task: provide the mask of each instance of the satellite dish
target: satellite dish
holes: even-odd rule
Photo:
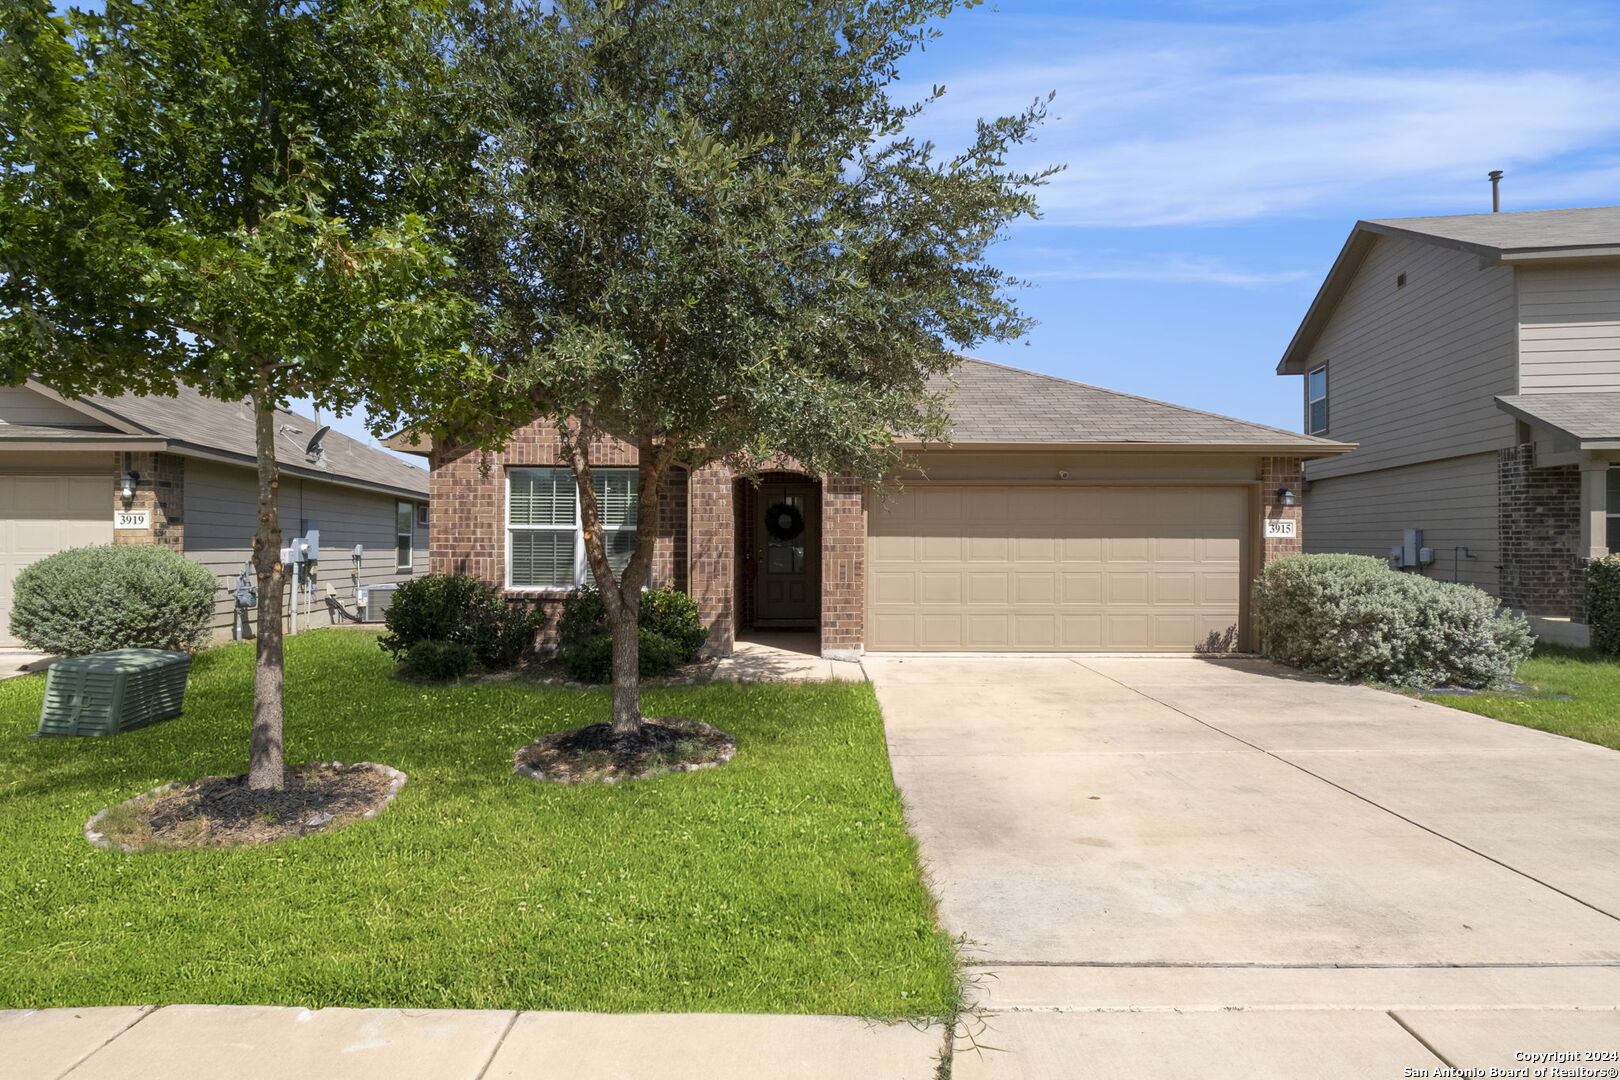
[[[318,454],[321,450],[321,442],[323,438],[330,430],[330,424],[319,428],[311,438],[306,446],[305,452],[306,456],[312,456]]]

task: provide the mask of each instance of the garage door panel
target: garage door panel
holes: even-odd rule
[[[11,646],[18,644],[9,634],[9,620],[15,577],[23,568],[45,556],[66,548],[110,543],[113,539],[112,519],[113,491],[110,476],[99,475],[0,476],[0,645]]]
[[[954,606],[961,604],[963,599],[963,579],[958,573],[920,572],[916,576],[916,595],[919,602],[924,605],[938,605],[942,604]]]
[[[926,614],[919,617],[916,623],[920,647],[938,649],[959,649],[964,638],[963,618],[960,614],[951,614]]]
[[[1011,648],[1012,642],[1010,632],[1011,618],[1009,614],[990,614],[970,613],[965,616],[966,632],[966,645],[971,649],[1004,650]]]
[[[969,535],[966,539],[967,560],[971,562],[1004,563],[1010,560],[1011,546],[1009,539],[1002,535],[991,535],[983,536]]]
[[[970,572],[966,575],[967,583],[967,595],[966,600],[969,605],[990,605],[1005,606],[1012,602],[1009,572],[988,573],[984,572]]]
[[[1014,574],[1014,602],[1020,606],[1039,605],[1043,606],[1056,604],[1058,598],[1057,575],[1052,572],[1033,572],[1021,571]]]
[[[1112,562],[1149,562],[1151,557],[1151,544],[1149,538],[1142,536],[1110,537],[1107,547],[1108,560]]]
[[[872,520],[869,648],[874,650],[1187,651],[1238,624],[1249,523],[1249,494],[1240,487],[997,488],[914,488],[898,497],[893,512],[879,507]]]
[[[1103,596],[1103,583],[1104,575],[1100,572],[1071,572],[1063,574],[1062,603],[1069,605],[1093,605],[1101,603]]]
[[[1198,584],[1198,575],[1188,572],[1159,571],[1152,575],[1152,602],[1157,605],[1192,605],[1197,602]]]
[[[1113,604],[1143,604],[1149,600],[1149,575],[1145,572],[1112,572],[1107,575],[1108,587],[1108,601]]]

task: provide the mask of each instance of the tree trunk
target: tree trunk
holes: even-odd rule
[[[604,534],[589,461],[590,431],[583,421],[572,428],[560,424],[563,451],[574,473],[580,498],[581,524],[587,560],[600,589],[612,640],[612,732],[617,736],[630,736],[639,732],[642,721],[639,693],[639,609],[641,586],[648,580],[658,533],[657,503],[663,477],[674,455],[676,444],[672,439],[658,447],[649,436],[639,439],[637,548],[619,580],[614,578],[607,555]]]
[[[275,452],[275,402],[262,387],[253,394],[258,482],[258,520],[253,542],[253,558],[256,574],[259,613],[255,664],[249,789],[259,791],[283,791],[286,781],[283,754],[283,683],[284,679],[282,605],[285,571],[280,559],[282,533],[279,525],[278,470]]]
[[[610,611],[609,618],[612,641],[612,731],[615,736],[635,735],[640,729],[642,718],[639,695],[639,596],[626,602],[621,594],[617,612]],[[616,585],[609,584],[604,588],[620,591]]]

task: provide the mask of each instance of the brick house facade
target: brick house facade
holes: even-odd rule
[[[1501,565],[1500,596],[1506,604],[1529,615],[1585,621],[1584,589],[1586,560],[1581,554],[1581,470],[1577,464],[1537,466],[1535,444],[1526,443],[1498,451],[1498,522]]]

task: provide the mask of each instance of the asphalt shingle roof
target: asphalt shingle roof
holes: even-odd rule
[[[1583,392],[1578,393],[1524,394],[1498,396],[1496,401],[1510,412],[1565,432],[1581,441],[1620,441],[1620,392]]]
[[[123,395],[114,397],[86,396],[84,402],[108,412],[149,433],[162,436],[172,442],[252,460],[255,456],[253,416],[247,401],[231,402],[208,397],[182,386],[175,397]],[[314,420],[289,410],[277,410],[277,459],[284,470],[298,475],[363,483],[423,497],[427,496],[427,471],[333,430],[322,439],[323,454],[315,458],[305,455],[305,447],[321,425]]]
[[[1285,445],[1333,451],[1344,444],[1311,436],[966,357],[954,373],[955,391],[951,412],[954,443],[1018,443],[1063,444],[1085,443],[1228,444],[1236,447]],[[939,379],[933,388],[944,389],[947,380]]]
[[[1503,252],[1564,248],[1620,245],[1620,206],[1598,207],[1371,220],[1367,224],[1415,233]]]

